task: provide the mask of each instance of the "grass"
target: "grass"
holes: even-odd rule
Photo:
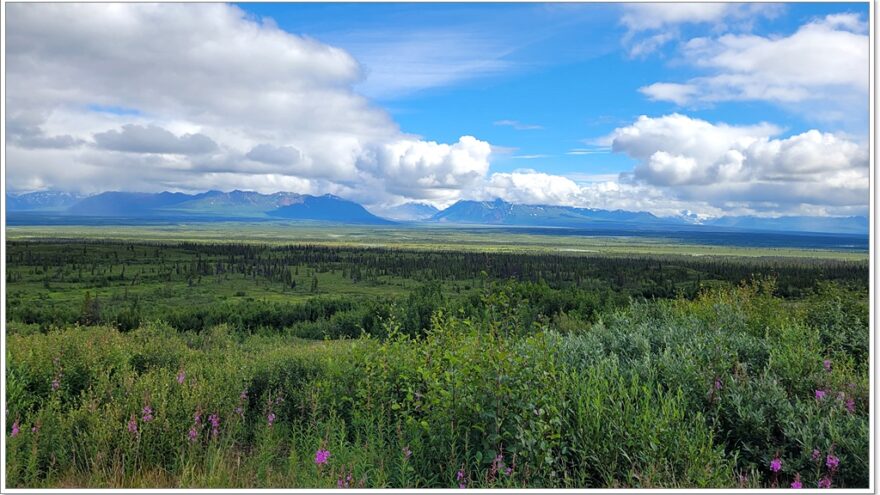
[[[812,258],[861,261],[867,259],[868,253],[863,251],[795,248],[763,248],[687,243],[659,235],[655,237],[628,237],[549,235],[503,232],[491,228],[466,230],[443,227],[375,227],[333,226],[266,222],[250,224],[201,223],[161,226],[21,226],[7,227],[7,238],[12,240],[33,239],[111,239],[149,241],[185,240],[197,242],[248,242],[264,244],[306,243],[335,246],[379,246],[403,249],[464,250],[487,252],[513,252],[622,255],[631,254],[687,254],[697,256],[735,256],[758,257]]]
[[[743,257],[720,256],[711,247],[687,245],[689,253],[714,252],[713,256],[634,256],[632,249],[677,249],[660,241],[515,234],[494,237],[484,234],[363,228],[314,229],[253,225],[236,235],[248,245],[233,244],[219,225],[202,226],[180,238],[183,227],[17,229],[7,247],[6,419],[6,474],[9,487],[198,487],[547,488],[551,487],[786,488],[798,477],[806,488],[827,481],[834,487],[867,487],[869,471],[869,346],[866,260],[860,253],[756,250]],[[290,240],[335,246],[393,244],[395,251],[284,247]],[[610,243],[607,254],[586,252],[590,243]],[[331,452],[326,465],[314,462],[317,450]],[[829,468],[827,456],[838,458],[839,466]],[[778,288],[771,272],[787,285]],[[408,251],[397,242],[408,237]]]
[[[490,294],[492,311],[478,321],[437,312],[432,332],[418,339],[398,334],[389,320],[389,337],[313,342],[277,335],[239,335],[222,325],[201,333],[180,332],[152,323],[126,334],[107,327],[72,327],[44,334],[12,332],[7,338],[8,417],[20,423],[22,432],[7,438],[7,480],[16,487],[335,487],[351,474],[353,487],[721,487],[787,486],[798,474],[808,487],[829,476],[835,487],[868,486],[868,367],[849,346],[868,344],[863,333],[854,341],[824,342],[849,322],[845,308],[832,315],[824,305],[838,296],[817,300],[792,313],[778,310],[782,302],[758,286],[707,292],[695,301],[682,300],[636,304],[589,328],[523,333],[514,307],[505,305],[503,292]],[[315,453],[322,448],[332,452],[327,465],[315,464]],[[823,465],[826,454],[838,456],[841,466],[832,470]],[[216,413],[221,419],[216,437],[206,416]],[[780,473],[770,471],[770,461],[778,457],[784,464]],[[150,422],[141,419],[148,404],[154,413]],[[814,398],[816,389],[827,390],[827,401]],[[822,452],[821,463],[810,459],[813,448]],[[851,411],[837,395],[853,400]]]

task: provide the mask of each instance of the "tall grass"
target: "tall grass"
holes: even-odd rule
[[[42,334],[11,325],[7,343],[7,481],[13,487],[85,486],[96,487],[686,487],[789,486],[797,480],[805,486],[866,487],[868,483],[868,387],[866,307],[832,286],[797,307],[773,296],[772,282],[763,283],[706,292],[696,299],[637,303],[603,316],[594,325],[523,323],[517,307],[508,303],[504,290],[485,295],[488,309],[478,316],[436,311],[428,334],[418,337],[402,332],[394,318],[384,321],[384,338],[310,341],[277,335],[242,335],[221,324],[203,333],[181,332],[157,322],[124,334],[107,327],[70,327]],[[330,452],[326,462],[316,454],[320,449]]]

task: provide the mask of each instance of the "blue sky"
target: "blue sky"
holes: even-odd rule
[[[404,131],[447,143],[467,133],[501,146],[516,149],[492,162],[492,170],[508,172],[525,167],[562,175],[616,174],[631,169],[636,161],[626,155],[607,152],[571,155],[571,150],[604,150],[588,143],[643,115],[660,115],[684,111],[695,118],[747,125],[765,121],[784,127],[788,136],[816,127],[816,120],[767,101],[727,102],[705,105],[680,106],[670,102],[648,100],[638,89],[661,79],[686,79],[702,72],[678,62],[675,44],[670,42],[648,56],[632,56],[622,41],[629,29],[620,23],[621,4],[550,5],[540,4],[291,4],[240,4],[248,13],[273,19],[280,28],[348,50],[363,62],[368,75],[359,89],[393,115]],[[472,59],[499,63],[484,72],[458,75],[445,82],[415,81],[410,89],[385,89],[370,85],[370,77],[395,78],[395,64],[370,63],[396,51],[405,52],[407,43],[426,44],[423,54],[461,51],[457,37],[437,37],[436,33],[461,34],[460,42],[468,45],[465,60],[426,60],[422,71],[448,72]],[[787,36],[811,20],[837,13],[855,13],[867,20],[868,3],[804,3],[777,5],[779,11],[769,17],[754,16],[750,33],[766,36]],[[718,33],[716,23],[683,24],[680,37],[686,39]],[[823,130],[867,131],[867,105],[861,121],[824,123]],[[541,129],[520,129],[496,122],[513,121]],[[731,32],[747,31],[736,27]]]
[[[869,43],[867,3],[729,4],[725,3],[551,4],[248,3],[230,4],[9,4],[7,19],[7,186],[12,191],[65,190],[88,193],[110,190],[158,191],[251,190],[340,195],[381,211],[412,200],[442,207],[464,199],[648,211],[662,216],[787,215],[866,215],[869,195],[868,98]]]

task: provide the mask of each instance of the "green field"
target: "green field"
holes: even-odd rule
[[[204,224],[172,227],[17,227],[8,229],[6,284],[7,485],[11,487],[724,487],[788,487],[796,478],[806,486],[867,487],[869,470],[868,262],[865,252],[727,247],[677,243],[665,239],[555,236],[428,229]]]
[[[491,228],[483,228],[472,231],[449,227],[369,227],[296,224],[263,222],[259,223],[202,223],[148,226],[16,226],[7,228],[7,238],[12,239],[95,239],[150,240],[209,242],[246,242],[272,244],[301,243],[329,245],[382,246],[388,247],[437,250],[442,249],[517,252],[544,252],[618,254],[684,254],[703,256],[793,257],[851,260],[868,260],[868,252],[826,249],[780,248],[758,248],[729,245],[710,245],[695,243],[686,243],[663,237],[643,237],[623,236],[615,237],[548,235],[508,232],[494,233]]]

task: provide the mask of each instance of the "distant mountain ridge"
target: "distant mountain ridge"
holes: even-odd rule
[[[431,221],[446,223],[466,223],[496,225],[546,226],[563,227],[582,227],[598,223],[616,223],[656,225],[660,224],[679,225],[686,223],[679,219],[661,218],[647,212],[633,212],[621,210],[605,210],[564,206],[512,204],[499,199],[492,201],[477,201],[465,200],[459,201],[432,217]]]
[[[71,217],[92,217],[138,219],[146,220],[159,219],[215,220],[280,219],[381,225],[394,223],[370,213],[359,204],[333,195],[315,196],[285,192],[270,194],[235,190],[229,192],[215,191],[193,194],[175,192],[145,193],[110,191],[67,202],[55,201],[60,207],[45,211]],[[39,209],[30,206],[36,202],[31,195],[39,193],[31,193],[24,195],[7,195],[8,212],[31,212]]]
[[[673,231],[692,231],[807,232],[868,235],[870,221],[865,216],[834,217],[787,216],[774,218],[747,216],[730,216],[701,220],[694,216],[660,217],[651,213],[549,205],[514,204],[498,199],[487,201],[461,200],[441,211],[428,204],[411,202],[372,213],[359,204],[330,194],[318,196],[288,192],[278,192],[271,194],[237,190],[226,192],[213,190],[196,194],[174,192],[146,193],[111,191],[89,196],[49,191],[6,195],[7,214],[17,214],[16,221],[22,225],[50,214],[69,222],[77,218],[125,219],[135,223],[143,221],[228,221],[273,220],[311,221],[371,225],[392,224],[397,221],[444,225],[490,225],[517,227],[552,227],[556,228]]]
[[[422,221],[430,219],[440,211],[434,206],[429,204],[417,202],[409,202],[378,211],[379,216],[393,220],[400,221]]]
[[[6,205],[8,210],[13,211],[54,211],[63,210],[71,206],[87,196],[74,193],[55,191],[39,191],[16,195],[6,193]]]

